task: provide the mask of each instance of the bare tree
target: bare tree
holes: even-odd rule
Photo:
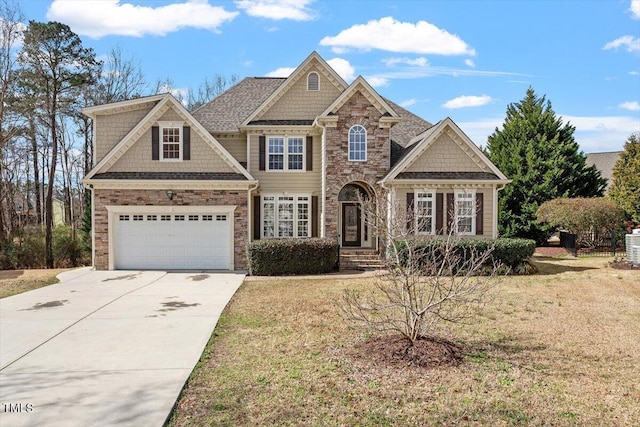
[[[380,209],[371,201],[361,200],[362,208],[370,225],[385,244],[386,248],[385,260],[386,271],[375,278],[372,292],[365,294],[351,290],[345,290],[341,307],[346,318],[354,323],[377,333],[388,334],[399,334],[411,342],[432,336],[437,325],[442,321],[460,323],[472,318],[482,309],[494,285],[497,266],[492,264],[491,258],[492,248],[477,250],[473,247],[460,247],[460,239],[453,232],[456,226],[450,226],[445,235],[422,238],[416,237],[416,231],[423,230],[426,225],[415,217],[428,219],[429,215],[421,215],[411,206],[405,214],[403,206],[393,210]],[[389,216],[388,212],[401,212],[400,216]],[[385,195],[379,196],[379,200],[387,199]]]
[[[193,111],[211,100],[221,94],[231,86],[235,84],[239,81],[239,76],[234,74],[229,78],[223,75],[217,74],[212,78],[205,78],[200,84],[196,92],[190,88],[187,94],[187,109]]]

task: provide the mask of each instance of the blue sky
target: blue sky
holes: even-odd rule
[[[629,135],[640,130],[640,0],[592,0],[572,1],[550,0],[444,0],[440,1],[382,0],[248,0],[228,1],[206,0],[24,0],[19,3],[27,20],[64,22],[103,58],[115,45],[140,65],[152,91],[158,80],[170,78],[177,89],[196,88],[208,76],[285,76],[315,50],[349,82],[362,74],[379,93],[433,123],[450,116],[479,145],[486,145],[487,136],[503,123],[507,105],[521,100],[529,86],[552,102],[553,110],[576,127],[575,137],[584,152],[620,151]]]

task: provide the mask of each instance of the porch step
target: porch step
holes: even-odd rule
[[[383,269],[385,266],[376,250],[372,249],[352,248],[346,248],[342,247],[340,250],[340,270],[376,270]]]

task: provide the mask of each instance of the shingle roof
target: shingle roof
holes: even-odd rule
[[[233,180],[243,181],[248,179],[242,174],[218,172],[107,172],[94,175],[92,179],[137,180],[220,180],[224,181]]]
[[[397,175],[396,179],[414,179],[447,180],[499,180],[500,178],[496,174],[485,172],[402,172]]]
[[[193,117],[197,120],[211,133],[236,132],[245,119],[267,99],[286,79],[282,78],[268,78],[253,77],[244,79],[217,97],[192,112]]]
[[[407,110],[395,103],[385,98],[385,100],[402,119],[391,128],[391,140],[406,148],[413,137],[414,137],[432,126],[432,124]]]
[[[612,177],[612,172],[615,165],[620,158],[622,151],[618,151],[614,152],[590,153],[586,153],[586,165],[594,165],[601,173],[601,177],[608,179],[607,188],[611,185]]]
[[[313,120],[256,120],[249,123],[251,125],[273,125],[294,126],[309,126],[313,124]]]

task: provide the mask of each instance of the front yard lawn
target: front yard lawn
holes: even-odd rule
[[[539,275],[504,277],[497,287],[495,299],[473,325],[449,326],[452,340],[464,348],[464,360],[459,366],[425,369],[403,364],[390,366],[371,361],[368,355],[354,351],[354,345],[368,338],[342,321],[335,304],[345,288],[367,288],[373,278],[300,280],[295,278],[246,281],[225,310],[200,361],[176,405],[169,426],[378,426],[471,425],[636,426],[640,417],[640,274],[636,271],[610,269],[603,258],[559,259],[535,257]]]
[[[56,276],[67,269],[34,269],[32,270],[0,270],[0,298],[3,298],[59,282]]]

